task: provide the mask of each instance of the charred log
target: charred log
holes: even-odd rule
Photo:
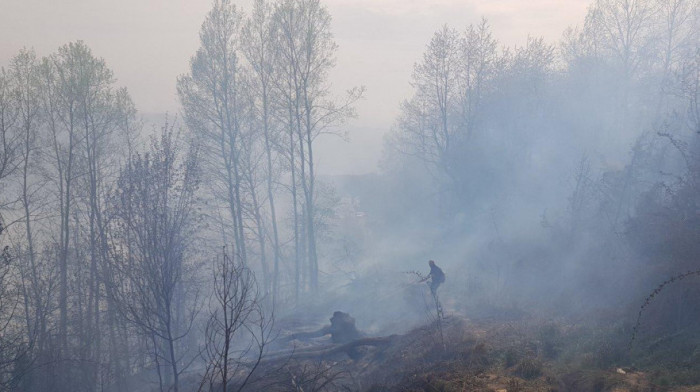
[[[284,338],[288,341],[295,340],[308,340],[328,335],[331,334],[331,342],[342,344],[361,338],[364,334],[357,329],[355,323],[355,319],[347,313],[339,311],[336,311],[330,319],[330,325],[327,325],[315,331],[294,333]]]

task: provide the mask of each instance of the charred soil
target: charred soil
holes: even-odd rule
[[[328,337],[309,344],[297,355],[280,356],[265,365],[271,368],[284,359],[282,379],[292,377],[300,369],[323,369],[332,382],[303,390],[404,391],[494,391],[498,392],[537,391],[700,391],[700,350],[696,340],[700,334],[687,331],[659,342],[659,337],[642,339],[629,349],[629,327],[614,324],[590,325],[533,318],[507,321],[495,319],[477,321],[451,315],[442,321],[442,335],[435,323],[414,329],[407,334],[358,339],[339,345],[329,344]]]

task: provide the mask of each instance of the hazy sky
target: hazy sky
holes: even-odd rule
[[[444,23],[461,29],[485,16],[491,24],[496,38],[504,45],[522,45],[528,35],[545,37],[550,42],[558,41],[565,27],[582,23],[589,0],[324,0],[333,17],[333,29],[339,46],[336,69],[332,72],[332,82],[338,94],[355,85],[366,85],[366,99],[358,105],[359,118],[350,124],[351,143],[347,144],[332,140],[324,140],[332,154],[319,153],[321,173],[360,173],[373,170],[380,154],[382,137],[391,126],[398,113],[399,102],[411,93],[409,82],[414,62],[420,59],[426,44],[434,32]],[[119,84],[128,87],[140,113],[178,112],[175,84],[176,77],[187,71],[189,58],[198,48],[198,30],[212,2],[204,0],[0,0],[0,65],[5,66],[21,47],[33,47],[40,56],[51,53],[62,44],[79,39],[85,41],[97,56],[104,58],[115,73]],[[236,1],[245,10],[249,9],[250,0]]]

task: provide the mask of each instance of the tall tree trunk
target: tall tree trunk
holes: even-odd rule
[[[295,258],[295,301],[298,305],[301,286],[301,267],[300,252],[299,229],[298,197],[296,173],[294,130],[292,108],[291,104],[288,108],[289,112],[289,134],[290,150],[289,150],[291,178],[291,189],[293,205],[294,244]]]
[[[268,89],[267,84],[263,79],[262,84],[263,126],[265,147],[267,170],[267,192],[273,236],[273,244],[274,261],[272,282],[273,306],[278,303],[279,277],[280,247],[274,196],[273,185],[272,147],[270,139]]]
[[[313,138],[312,134],[313,130],[311,119],[311,103],[308,94],[306,82],[304,83],[305,123],[309,173],[309,181],[307,199],[307,222],[308,252],[311,276],[310,279],[311,289],[315,294],[318,290],[318,264],[316,244],[315,221],[314,223],[315,207],[314,193],[315,187],[315,180],[313,154],[313,150],[312,146]]]

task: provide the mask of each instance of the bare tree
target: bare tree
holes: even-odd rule
[[[79,385],[88,389],[96,388],[99,379],[103,377],[102,366],[103,341],[100,332],[105,299],[101,277],[101,267],[106,257],[105,223],[103,218],[106,184],[114,181],[117,152],[116,135],[132,122],[134,114],[129,96],[125,89],[115,89],[113,75],[103,59],[95,57],[89,47],[80,41],[62,46],[55,54],[43,60],[35,74],[17,71],[19,75],[37,79],[25,82],[22,115],[24,142],[23,192],[22,198],[27,229],[30,265],[36,265],[34,240],[31,225],[32,199],[36,199],[38,190],[44,188],[48,196],[41,201],[58,207],[49,212],[49,217],[57,216],[56,256],[59,274],[59,294],[58,298],[59,324],[58,352],[64,360],[76,360],[84,365],[76,369],[76,378],[59,369],[56,374],[66,382],[60,382],[61,387],[72,389]],[[42,126],[46,128],[47,140],[37,136],[37,119],[32,107],[37,99],[29,88],[32,83],[38,84],[35,88],[41,103]],[[17,61],[17,69],[28,69],[32,67],[33,55],[28,54]],[[39,173],[48,180],[49,186],[32,181]],[[49,158],[37,168],[38,157]],[[44,153],[39,145],[46,141],[47,149]]]
[[[272,279],[267,257],[267,226],[264,214],[266,191],[259,189],[266,186],[265,171],[263,167],[266,153],[263,145],[257,136],[257,124],[248,116],[246,133],[242,133],[240,155],[241,169],[240,173],[245,196],[243,207],[247,219],[250,223],[250,230],[255,238],[258,246],[257,256],[259,260],[262,272],[262,287],[265,294],[271,293]],[[253,253],[252,247],[249,256]]]
[[[200,48],[192,59],[190,74],[178,78],[178,92],[189,128],[202,139],[202,147],[212,154],[211,159],[204,159],[204,163],[212,167],[211,173],[222,173],[212,177],[213,188],[218,199],[224,202],[229,214],[237,251],[242,260],[246,261],[246,235],[244,223],[243,198],[241,167],[241,129],[243,112],[245,103],[241,61],[238,53],[242,16],[236,7],[228,0],[217,0],[203,23],[200,35]]]
[[[24,212],[24,218],[27,249],[27,260],[29,264],[31,294],[27,293],[34,300],[33,317],[38,323],[38,330],[29,330],[29,335],[37,337],[39,350],[43,348],[46,330],[46,314],[41,310],[46,308],[42,303],[47,299],[46,293],[41,291],[35,242],[32,227],[33,212],[34,207],[33,203],[37,192],[42,186],[42,181],[37,181],[38,154],[38,133],[40,124],[41,106],[39,94],[40,90],[37,59],[33,51],[22,50],[13,60],[11,68],[13,76],[17,84],[17,96],[19,107],[22,137],[21,158],[21,201]]]
[[[623,129],[630,126],[630,119],[629,106],[633,98],[632,91],[635,79],[644,73],[650,71],[660,60],[657,54],[666,52],[665,56],[670,56],[669,47],[659,51],[660,37],[664,34],[659,34],[659,20],[666,18],[666,22],[676,26],[666,26],[668,33],[668,42],[673,42],[678,20],[672,20],[676,17],[669,15],[663,15],[664,11],[658,6],[663,2],[656,2],[652,0],[598,0],[590,7],[584,27],[585,36],[594,43],[590,45],[596,48],[596,57],[615,68],[619,75],[619,104],[617,120]],[[654,94],[659,106],[661,102],[661,95]]]
[[[22,333],[17,332],[17,319],[20,313],[22,297],[16,282],[14,261],[10,251],[10,247],[6,241],[8,225],[0,214],[0,391],[10,391],[15,378],[13,374],[21,354],[20,348],[24,342]],[[21,140],[21,136],[17,129],[17,124],[20,120],[20,110],[17,98],[16,80],[3,67],[0,71],[0,189],[5,190],[8,177],[19,167]],[[6,192],[2,192],[0,202],[0,211],[5,210],[9,204],[4,198],[8,196]]]
[[[694,44],[700,37],[693,19],[698,17],[700,3],[696,0],[657,0],[661,20],[660,25],[660,29],[663,33],[661,46],[663,49],[663,74],[662,83],[669,83],[668,79],[674,69],[678,69],[683,58],[687,56],[688,52],[692,52]]]
[[[620,66],[626,82],[638,71],[643,62],[649,55],[654,43],[652,34],[658,10],[655,4],[649,0],[597,0],[592,6],[587,19],[585,28],[589,30],[603,52],[611,55]]]
[[[54,174],[59,217],[59,236],[57,250],[57,256],[59,275],[59,355],[67,355],[68,345],[68,301],[69,291],[68,284],[69,254],[71,243],[71,215],[75,197],[73,186],[77,177],[78,146],[80,142],[78,115],[79,94],[78,89],[80,76],[78,70],[73,66],[85,48],[81,43],[64,45],[52,56],[43,60],[41,67],[42,89],[42,98],[48,129],[50,134]]]
[[[281,248],[275,199],[276,187],[275,180],[277,176],[278,167],[275,145],[279,136],[279,131],[273,122],[274,118],[274,90],[275,64],[276,56],[274,44],[274,26],[272,18],[273,7],[265,0],[256,0],[251,17],[246,23],[243,31],[244,37],[243,51],[254,73],[254,77],[251,86],[256,89],[256,116],[259,120],[261,126],[264,141],[266,186],[272,233],[272,243],[274,259],[272,290],[273,296],[272,302],[276,305],[279,289],[279,272],[281,256]]]
[[[161,390],[169,390],[166,381],[176,392],[179,387],[179,377],[192,361],[186,360],[187,352],[180,343],[189,335],[194,321],[197,298],[185,278],[191,271],[192,262],[187,259],[192,257],[190,246],[196,229],[196,193],[199,183],[196,149],[191,146],[183,152],[183,146],[171,126],[166,123],[159,136],[152,139],[150,151],[145,154],[135,154],[121,171],[113,201],[116,212],[114,219],[114,258],[111,268],[113,276],[109,283],[109,291],[122,313],[152,344],[151,354],[159,375]],[[162,378],[162,363],[168,380]]]
[[[280,74],[276,83],[281,94],[285,96],[283,113],[287,114],[290,144],[289,154],[291,166],[299,165],[298,177],[303,193],[302,220],[305,243],[306,264],[310,290],[316,293],[318,289],[318,273],[317,236],[314,224],[315,208],[316,180],[313,142],[319,135],[329,132],[355,115],[353,105],[364,94],[364,88],[352,88],[340,102],[329,98],[330,92],[327,77],[330,70],[335,64],[335,52],[337,47],[330,29],[331,18],[326,8],[317,0],[284,0],[276,5],[274,15],[278,58]],[[294,192],[297,184],[294,177],[292,183]],[[295,229],[298,249],[298,230]],[[298,155],[298,162],[293,156]],[[296,286],[300,285],[299,278]],[[296,200],[296,191],[293,196]]]
[[[405,153],[418,156],[430,166],[446,174],[449,170],[448,156],[456,135],[460,130],[455,122],[454,111],[458,107],[460,72],[460,44],[459,33],[444,25],[432,38],[423,57],[423,61],[414,66],[413,85],[416,90],[414,97],[402,104],[402,114],[399,120],[399,127],[402,131],[399,137],[400,146],[406,147]]]
[[[21,142],[18,153],[19,165],[19,196],[24,227],[23,234],[19,230],[16,245],[16,262],[18,270],[19,287],[23,297],[26,340],[32,343],[24,361],[23,387],[28,388],[32,386],[40,388],[48,377],[38,377],[40,368],[45,364],[50,345],[49,329],[51,325],[51,312],[55,293],[56,273],[55,259],[41,254],[41,247],[37,240],[41,238],[35,221],[46,215],[46,191],[47,181],[41,173],[43,160],[40,153],[44,146],[40,134],[43,126],[39,64],[33,51],[22,50],[12,60],[10,68],[11,75],[15,81],[15,94],[19,108],[18,131],[21,137]],[[37,371],[30,372],[30,362],[36,367]]]
[[[16,129],[16,125],[19,119],[19,108],[17,103],[16,92],[13,79],[3,67],[0,71],[0,180],[7,178],[18,166],[17,154],[19,153],[20,137]],[[0,207],[5,203],[0,199]]]
[[[687,100],[687,114],[689,127],[700,135],[700,49],[696,48],[695,55],[684,64],[681,78],[683,81],[680,91],[680,95]]]
[[[462,126],[466,128],[467,138],[473,133],[484,95],[489,91],[489,82],[496,74],[501,62],[497,48],[497,42],[493,37],[487,19],[482,19],[478,26],[470,25],[465,32],[461,47],[461,76],[459,82],[461,108]]]
[[[436,178],[447,177],[455,187],[459,182],[459,167],[455,165],[454,158],[471,140],[474,135],[484,95],[493,89],[493,80],[497,75],[498,70],[505,67],[504,61],[497,51],[497,42],[493,38],[486,19],[476,26],[470,25],[463,35],[446,25],[435,33],[427,47],[422,60],[414,66],[412,85],[415,90],[414,96],[402,104],[402,111],[398,121],[398,130],[393,136],[396,148],[404,154],[414,156],[423,161]]]
[[[24,342],[22,334],[16,331],[16,321],[20,308],[21,296],[14,282],[12,260],[9,247],[3,240],[6,235],[6,225],[0,214],[0,391],[11,391],[13,385],[16,381],[16,371],[20,364],[19,360],[23,353],[22,347]]]
[[[210,303],[210,314],[205,330],[204,357],[207,363],[207,369],[200,385],[199,391],[207,387],[209,391],[226,391],[233,390],[240,391],[247,387],[251,381],[255,380],[255,374],[273,337],[272,333],[274,320],[273,315],[267,315],[263,307],[253,272],[241,263],[230,257],[224,248],[223,255],[215,259],[213,267],[213,291]]]

